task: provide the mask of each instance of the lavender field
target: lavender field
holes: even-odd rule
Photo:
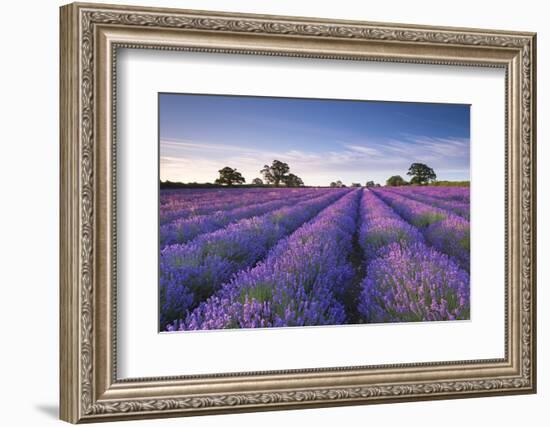
[[[160,254],[159,259],[160,331],[172,331],[402,322],[462,320],[470,317],[470,200],[469,187],[404,186],[367,188],[269,188],[162,189],[160,199]]]

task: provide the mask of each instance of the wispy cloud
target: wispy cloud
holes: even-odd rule
[[[161,139],[161,152],[173,150],[182,152],[195,150],[196,151],[207,151],[211,150],[229,152],[254,152],[258,151],[236,145],[230,145],[221,143],[219,144],[173,139]]]
[[[161,140],[161,178],[187,182],[211,182],[216,179],[218,170],[228,165],[238,169],[249,182],[254,178],[260,176],[260,170],[264,164],[270,164],[272,160],[277,159],[288,163],[294,173],[302,177],[308,185],[324,185],[333,180],[340,179],[350,182],[361,182],[373,179],[383,182],[389,175],[396,174],[405,175],[410,164],[414,162],[426,162],[438,172],[442,180],[457,175],[469,175],[469,140],[462,138],[439,138],[408,135],[400,140],[395,139],[383,140],[361,144],[334,144],[334,150],[325,152],[317,152],[298,149],[284,150],[277,150],[272,147],[266,150],[234,145],[226,145],[221,143],[166,140]]]
[[[362,145],[358,145],[346,144],[345,147],[353,152],[364,154],[371,156],[378,156],[382,155],[381,151],[375,148],[370,147]]]

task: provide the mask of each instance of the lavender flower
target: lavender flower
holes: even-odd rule
[[[464,269],[469,270],[470,259],[469,250],[470,228],[469,221],[448,211],[399,195],[392,190],[385,189],[383,190],[375,190],[375,194],[394,209],[401,217],[418,227],[427,242],[446,254],[454,258],[457,263]]]
[[[449,211],[468,220],[470,219],[470,207],[469,198],[467,202],[450,198],[451,199],[443,198],[443,192],[439,197],[433,196],[438,193],[432,192],[427,192],[419,189],[423,189],[426,187],[416,187],[403,189],[403,187],[396,187],[388,190],[405,197]],[[439,187],[439,189],[446,188],[450,188],[448,187]],[[453,188],[461,188],[459,187],[450,187]]]
[[[388,206],[377,197],[373,192],[365,191],[362,199],[361,208],[361,216],[362,222],[359,234],[359,242],[363,249],[366,261],[376,258],[380,249],[389,244],[397,242],[402,243],[422,242],[424,240],[420,232],[414,227],[404,221]]]
[[[358,308],[366,322],[376,322],[431,321],[465,319],[469,319],[469,275],[456,264],[451,258],[421,243],[415,243],[411,245],[403,245],[394,243],[387,246],[383,254],[368,265],[366,277],[362,284],[361,300]]]
[[[439,250],[455,258],[463,269],[470,271],[470,223],[460,217],[452,216],[440,221],[432,224],[425,230],[425,234],[427,241]]]

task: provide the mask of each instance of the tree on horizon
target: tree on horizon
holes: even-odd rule
[[[217,172],[219,172],[219,178],[215,180],[215,184],[231,186],[234,184],[241,184],[245,183],[245,178],[235,169],[227,166]]]
[[[399,186],[408,185],[408,182],[405,180],[399,175],[389,177],[386,182],[386,186]]]
[[[422,163],[412,163],[408,171],[407,175],[413,176],[410,182],[412,184],[417,184],[421,185],[428,184],[436,180],[437,177],[433,169],[426,165]]]
[[[303,181],[297,176],[293,174],[289,174],[290,168],[288,164],[284,162],[277,160],[273,160],[271,166],[265,164],[263,168],[260,172],[268,184],[272,184],[278,187],[282,183],[288,186],[300,186],[304,185]]]

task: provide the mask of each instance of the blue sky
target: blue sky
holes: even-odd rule
[[[347,184],[372,180],[382,183],[391,175],[402,175],[405,179],[409,165],[414,162],[426,163],[433,168],[439,180],[468,180],[470,164],[470,109],[469,105],[304,99],[176,94],[159,94],[160,119],[160,179],[183,182],[213,182],[218,176],[218,170],[226,166],[237,168],[248,182],[261,175],[259,170],[276,159],[289,163],[291,172],[302,178],[306,185],[328,185],[331,181],[340,180]]]

